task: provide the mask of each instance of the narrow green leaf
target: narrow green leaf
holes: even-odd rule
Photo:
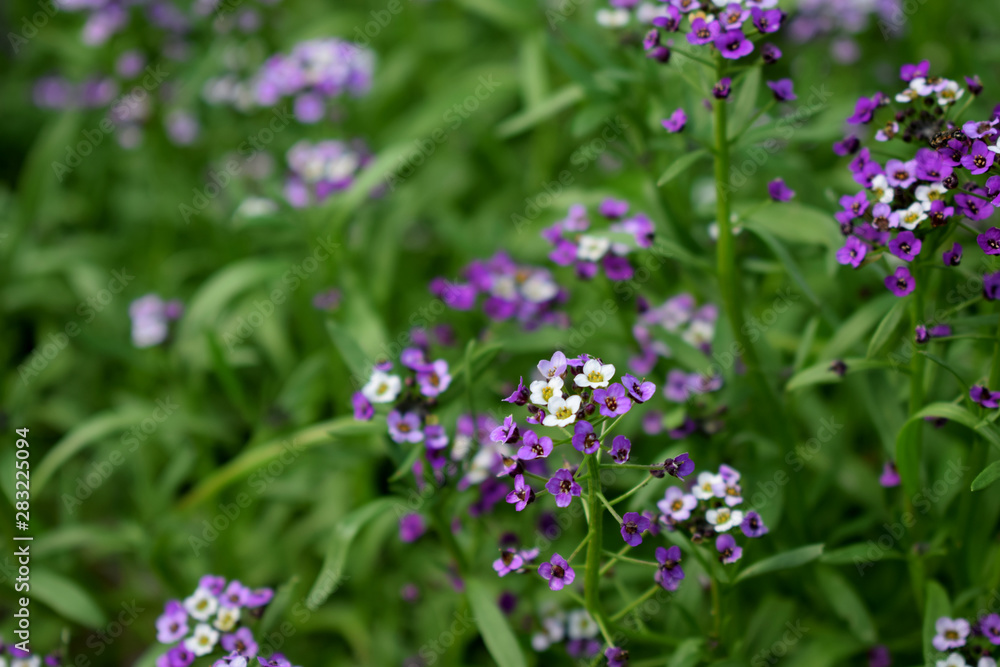
[[[835,570],[821,566],[817,571],[817,580],[826,598],[838,616],[845,621],[855,637],[865,644],[874,644],[877,638],[877,631],[872,618],[864,602],[847,579]]]
[[[829,340],[819,356],[823,358],[838,358],[848,353],[855,344],[866,336],[881,320],[888,309],[899,300],[893,294],[884,294],[857,308],[851,316],[843,322]]]
[[[902,322],[908,305],[908,299],[897,299],[895,303],[879,324],[870,340],[866,358],[871,359],[880,356],[885,349],[893,340],[897,330]]]
[[[667,667],[693,667],[700,662],[700,653],[705,639],[698,637],[690,637],[681,641],[667,663]]]
[[[506,618],[498,607],[495,596],[487,586],[477,579],[471,578],[466,580],[466,594],[476,623],[486,646],[498,667],[526,667],[527,663],[516,637],[510,627]]]
[[[272,600],[267,606],[259,626],[259,634],[265,635],[283,618],[293,598],[292,598],[300,578],[294,574],[290,579],[278,588]]]
[[[730,126],[729,139],[732,140],[737,134],[744,129],[746,124],[750,119],[753,113],[759,93],[762,72],[760,67],[752,67],[739,84],[732,110],[732,122]]]
[[[364,384],[371,374],[372,367],[367,356],[355,339],[347,330],[332,319],[328,319],[326,325],[329,335],[345,364],[359,384]]]
[[[753,564],[746,568],[735,578],[734,582],[738,582],[767,573],[799,567],[819,558],[823,552],[824,544],[812,544],[778,554]]]
[[[711,155],[706,149],[700,149],[685,154],[673,161],[669,167],[663,172],[657,181],[657,186],[662,186],[671,181],[675,178],[689,169],[700,160]]]
[[[788,382],[785,388],[787,392],[818,384],[830,384],[842,381],[842,377],[830,368],[834,360],[826,360],[809,367],[795,374]],[[893,368],[892,363],[885,361],[876,361],[860,358],[848,358],[840,360],[845,366],[845,375],[877,369]],[[909,370],[900,367],[900,371],[906,372]]]
[[[69,579],[46,568],[34,567],[31,573],[31,597],[45,604],[65,618],[90,628],[102,628],[106,626],[107,620],[103,611],[87,592],[80,585]]]
[[[995,461],[985,468],[973,481],[971,487],[971,491],[976,491],[983,490],[997,481],[1000,477],[1000,461]]]
[[[767,231],[785,242],[810,245],[824,245],[830,248],[839,248],[843,241],[830,213],[808,206],[791,202],[784,202],[752,212],[745,223],[747,228],[755,227]]]
[[[555,92],[541,103],[506,119],[497,128],[497,133],[500,138],[509,138],[528,130],[584,99],[585,93],[583,87],[577,84],[570,84]]]
[[[928,580],[926,584],[926,599],[923,623],[923,652],[926,665],[933,665],[941,654],[933,646],[932,641],[936,633],[935,625],[939,617],[951,615],[951,606],[945,589],[934,580]]]
[[[307,597],[307,604],[311,610],[323,604],[339,586],[343,578],[343,572],[352,542],[365,525],[384,512],[389,512],[395,507],[408,507],[402,499],[394,497],[384,497],[372,501],[360,507],[341,519],[335,526],[331,535],[323,565]]]
[[[859,562],[863,562],[869,560],[869,553],[873,546],[867,542],[844,546],[830,551],[824,551],[819,560],[822,563],[830,565],[855,565]],[[880,551],[878,557],[882,560],[898,560],[906,558],[903,554],[896,550]]]

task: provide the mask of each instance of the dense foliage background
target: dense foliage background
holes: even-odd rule
[[[398,353],[412,327],[453,326],[455,344],[434,347],[460,378],[439,409],[447,428],[470,406],[503,420],[502,398],[552,350],[597,354],[622,366],[638,349],[632,334],[637,293],[655,304],[684,291],[718,304],[710,224],[714,218],[710,160],[687,160],[709,132],[709,115],[682,76],[713,83],[699,68],[661,67],[634,46],[641,33],[610,31],[595,22],[592,1],[460,0],[325,3],[293,0],[258,7],[264,20],[257,32],[220,31],[204,20],[186,36],[183,59],[168,58],[160,34],[139,19],[97,48],[81,43],[82,16],[28,0],[11,0],[0,11],[5,41],[0,97],[0,355],[3,359],[2,541],[13,535],[14,428],[31,428],[34,646],[43,653],[67,640],[67,664],[154,664],[156,619],[166,598],[185,597],[208,572],[279,590],[262,630],[277,632],[290,659],[303,665],[493,664],[477,624],[509,624],[529,664],[568,664],[565,650],[536,653],[529,642],[545,604],[574,605],[532,576],[497,578],[491,568],[501,534],[512,530],[531,545],[544,506],[517,515],[506,503],[475,519],[466,511],[475,494],[445,488],[420,495],[405,467],[409,450],[388,440],[382,424],[354,422],[350,405],[367,363]],[[744,568],[773,555],[822,543],[824,555],[803,566],[725,586],[721,647],[710,641],[710,602],[703,571],[692,559],[686,586],[644,618],[630,649],[637,664],[865,665],[870,647],[887,644],[899,665],[923,664],[925,605],[970,616],[1000,599],[999,489],[970,492],[970,481],[996,454],[959,425],[925,426],[920,488],[882,488],[877,479],[908,416],[906,373],[912,328],[879,325],[895,303],[874,266],[854,273],[833,262],[842,240],[833,217],[837,198],[856,189],[843,160],[830,153],[858,96],[898,88],[898,66],[928,57],[935,73],[957,79],[977,73],[987,88],[976,108],[986,114],[999,98],[1000,24],[991,2],[910,2],[891,32],[874,17],[854,35],[857,60],[841,63],[842,30],[797,43],[788,30],[775,38],[785,55],[774,71],[795,81],[798,100],[766,111],[771,120],[734,149],[736,210],[745,229],[738,237],[739,270],[766,372],[788,406],[779,412],[724,358],[733,336],[723,316],[712,349],[727,382],[711,400],[722,425],[679,441],[643,433],[638,415],[625,418],[635,458],[651,463],[687,450],[702,470],[727,461],[742,471],[744,489],[771,529],[744,554]],[[544,265],[550,248],[538,234],[578,201],[594,206],[606,197],[625,199],[654,220],[659,245],[635,262],[658,261],[625,288],[555,270],[568,292],[569,327],[533,330],[442,307],[427,288],[434,277],[454,279],[468,262],[505,250],[518,261]],[[370,94],[341,102],[338,121],[273,123],[274,109],[243,110],[204,101],[206,80],[232,69],[254,70],[266,56],[308,38],[364,36],[377,57]],[[163,72],[137,146],[122,147],[120,130],[101,130],[105,109],[39,109],[32,100],[36,80],[56,72],[77,81],[111,69],[127,49],[142,49]],[[287,149],[303,139],[363,139],[374,157],[349,189],[305,210],[290,207],[281,193]],[[129,303],[150,292],[184,303],[184,313],[163,345],[139,349],[130,342]],[[932,352],[968,379],[986,375],[995,350],[989,341],[937,343]],[[786,380],[803,369],[866,355],[886,368],[789,388]],[[934,285],[939,303],[956,304],[979,290],[967,287],[983,269],[973,259]],[[648,571],[620,564],[607,594],[615,610],[648,587]],[[401,507],[422,512],[444,529],[405,545],[397,535]],[[163,121],[174,108],[193,112],[201,131],[187,146],[170,140]],[[4,546],[0,628],[10,640],[16,562]],[[964,389],[944,367],[928,366],[927,400],[952,401]],[[983,304],[954,315],[952,325],[994,335],[996,310]],[[767,204],[767,182],[779,176],[798,194],[789,204]],[[680,106],[691,116],[686,134],[666,135],[659,121]],[[575,548],[586,528],[576,519],[553,544],[564,554]],[[734,101],[745,120],[769,100],[765,89]],[[264,216],[239,208],[250,197],[270,197],[278,207]],[[634,507],[651,507],[664,488],[653,483],[633,498]],[[506,589],[519,597],[508,616],[491,604]],[[313,297],[338,288],[338,303],[320,310]],[[610,486],[624,492],[644,474],[632,470]],[[455,516],[461,564],[444,536]],[[656,181],[678,160],[683,168],[661,188]],[[787,427],[799,447],[787,451],[777,434]],[[672,361],[649,375],[660,386]]]

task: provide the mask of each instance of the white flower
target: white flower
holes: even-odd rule
[[[547,406],[550,400],[556,396],[562,396],[562,389],[564,385],[564,380],[560,377],[555,377],[547,381],[543,380],[530,382],[530,395],[529,399],[533,404],[538,405]]]
[[[953,653],[948,656],[946,660],[938,660],[936,663],[936,667],[968,667],[967,663],[960,653]]]
[[[197,620],[202,621],[206,621],[217,611],[219,604],[217,599],[207,588],[199,587],[191,596],[184,600],[183,605],[190,615]]]
[[[900,103],[908,103],[920,97],[920,94],[912,86],[918,80],[914,78],[914,82],[911,82],[911,86],[895,96],[895,100]]]
[[[210,626],[202,622],[195,627],[193,635],[185,640],[185,647],[197,656],[204,656],[211,652],[215,646],[219,637],[219,633]]]
[[[532,648],[537,652],[541,652],[547,650],[552,643],[552,641],[543,631],[532,635],[531,642]]]
[[[582,387],[601,388],[606,388],[613,377],[615,373],[615,366],[611,364],[602,364],[599,360],[593,359],[589,359],[584,365],[581,373],[574,378],[575,385]]]
[[[456,434],[453,440],[451,452],[451,458],[454,460],[462,460],[470,450],[473,440],[471,436],[463,434]]]
[[[723,479],[720,475],[708,472],[703,472],[698,475],[695,485],[690,492],[696,497],[701,500],[706,500],[715,497],[721,498],[725,496],[725,483]]]
[[[641,23],[650,24],[655,18],[668,15],[667,5],[659,4],[655,4],[644,2],[636,8],[636,18]]]
[[[395,375],[390,375],[377,370],[372,373],[371,378],[361,391],[365,398],[372,403],[388,403],[393,402],[401,391],[401,381],[399,377]]]
[[[571,396],[567,399],[564,399],[560,396],[553,396],[547,406],[547,413],[543,421],[543,425],[548,426],[564,427],[576,421],[576,414],[579,410],[581,405],[581,396]]]
[[[720,533],[728,531],[732,527],[740,525],[743,520],[743,512],[740,510],[735,510],[728,507],[721,507],[717,509],[707,510],[706,515],[707,521],[712,524],[715,531]]]
[[[933,201],[942,200],[948,189],[941,183],[934,183],[930,185],[921,185],[916,188],[915,195],[918,201],[921,202],[925,211],[929,210]]]
[[[11,667],[41,667],[41,658],[34,655],[26,658],[13,658],[11,662]],[[0,667],[5,667],[6,663],[4,659],[0,657]]]
[[[586,261],[598,261],[606,254],[611,244],[608,238],[586,235],[579,236],[579,244],[577,248],[577,258]]]
[[[875,203],[883,203],[890,204],[894,198],[894,192],[893,188],[889,186],[887,178],[884,174],[880,174],[872,178],[872,184],[870,189],[876,199]]]
[[[272,215],[278,211],[278,206],[273,200],[262,197],[247,197],[239,206],[234,214],[235,217],[246,218],[254,218]]]
[[[618,8],[614,9],[602,9],[597,12],[596,16],[596,20],[598,24],[604,27],[611,28],[624,27],[629,21],[630,15],[627,10]]]
[[[536,273],[525,280],[521,286],[521,292],[525,299],[532,303],[543,303],[556,297],[559,290],[558,286],[546,275],[540,273]]]
[[[700,320],[695,320],[683,334],[682,338],[693,346],[698,347],[706,343],[711,343],[714,336],[714,324]]]
[[[213,624],[217,629],[225,632],[229,632],[233,631],[240,617],[240,609],[237,607],[222,607],[219,612]]]
[[[568,627],[567,632],[569,639],[580,639],[594,637],[598,633],[599,629],[596,623],[589,613],[584,609],[578,609],[569,613],[568,620]]]
[[[977,662],[977,667],[997,667],[996,660],[990,657],[981,657],[978,663]]]
[[[924,208],[922,203],[918,201],[911,204],[908,208],[897,211],[898,215],[898,226],[908,230],[912,230],[916,228],[918,224],[927,218]],[[895,226],[890,223],[890,227]]]
[[[958,83],[954,81],[948,81],[944,88],[938,93],[938,98],[937,98],[939,105],[944,106],[957,102],[964,94],[964,88],[960,87]]]

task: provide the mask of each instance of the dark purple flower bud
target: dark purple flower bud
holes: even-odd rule
[[[973,96],[977,96],[982,93],[983,89],[982,83],[978,75],[974,75],[973,77],[964,77],[969,91]]]
[[[768,191],[772,200],[776,202],[782,202],[789,201],[796,193],[790,189],[780,177],[768,183]]]
[[[926,328],[924,325],[918,325],[915,329],[915,342],[918,344],[925,344],[931,339]]]
[[[769,43],[765,43],[762,48],[762,57],[765,64],[775,64],[782,56],[782,52],[778,47]]]
[[[694,462],[690,460],[688,453],[685,452],[674,458],[669,458],[664,461],[663,468],[666,473],[683,481],[684,477],[688,476],[694,471],[695,467]]]
[[[838,155],[844,156],[856,153],[860,147],[860,140],[854,135],[849,135],[841,141],[833,143],[833,152]]]
[[[792,101],[797,99],[793,89],[793,84],[792,80],[787,78],[775,81],[768,81],[767,85],[772,91],[777,101]]]
[[[953,244],[952,248],[943,254],[943,260],[945,265],[950,266],[958,266],[961,262],[963,250],[961,244],[957,243]]]
[[[731,77],[724,77],[712,87],[712,95],[717,99],[728,99],[731,92]]]
[[[837,359],[830,365],[829,370],[841,377],[845,376],[847,369],[847,365],[843,362],[845,361]]]

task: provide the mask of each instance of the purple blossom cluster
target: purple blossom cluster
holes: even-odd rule
[[[994,657],[1000,645],[1000,615],[993,613],[982,616],[972,623],[963,618],[939,617],[935,624],[935,634],[932,640],[933,649],[947,655],[943,658],[936,661],[936,667],[996,667],[997,663]]]
[[[131,336],[134,347],[145,348],[158,345],[167,340],[170,332],[170,323],[179,319],[183,313],[183,304],[178,300],[164,301],[158,294],[148,294],[130,303],[129,312],[131,323]]]
[[[624,201],[609,199],[602,202],[598,208],[599,217],[608,224],[599,228],[591,226],[591,220],[584,204],[571,205],[567,217],[542,231],[542,236],[555,247],[549,254],[549,259],[560,266],[573,266],[578,277],[585,280],[592,279],[601,268],[609,280],[617,281],[632,279],[634,270],[627,256],[637,248],[650,248],[654,239],[654,224],[644,213],[629,214],[629,204]]]
[[[648,56],[662,62],[670,61],[671,45],[663,41],[663,33],[684,33],[687,43],[697,46],[708,45],[727,59],[740,59],[754,52],[754,36],[778,32],[785,20],[785,15],[777,6],[777,0],[667,0],[659,6],[651,6],[638,0],[611,0],[612,8],[599,10],[597,17],[598,22],[606,27],[618,28],[630,25],[634,13],[636,21],[653,25],[642,42]]]
[[[186,667],[194,663],[197,658],[223,653],[213,663],[213,667],[247,667],[251,664],[284,667],[292,667],[291,663],[279,654],[266,657],[258,655],[259,647],[252,632],[245,622],[249,618],[258,618],[275,593],[270,588],[250,589],[237,580],[228,581],[222,576],[207,575],[202,577],[196,590],[184,600],[171,600],[166,603],[163,614],[156,620],[157,640],[172,647],[156,661],[157,667]]]
[[[345,142],[337,140],[326,140],[314,143],[302,139],[291,147],[286,155],[289,171],[284,184],[284,193],[288,202],[295,208],[303,208],[321,203],[334,194],[350,187],[354,182],[358,174],[373,158],[362,141]]]
[[[405,380],[392,372],[392,363],[388,361],[376,364],[367,382],[352,398],[355,419],[366,421],[373,419],[376,405],[391,404],[392,408],[386,417],[389,436],[397,443],[423,443],[429,451],[428,458],[432,458],[430,452],[437,452],[446,448],[449,443],[449,436],[432,411],[440,395],[447,390],[452,381],[448,362],[444,359],[428,360],[426,348],[411,347],[403,350],[400,356],[400,364],[408,375]]]
[[[857,154],[848,167],[863,191],[840,198],[842,210],[835,215],[847,242],[837,253],[837,262],[857,268],[886,251],[899,262],[884,282],[888,290],[897,296],[907,296],[917,284],[908,266],[927,248],[927,233],[946,224],[958,214],[976,222],[991,217],[995,205],[1000,207],[1000,175],[990,175],[997,151],[999,117],[995,114],[989,121],[968,121],[960,127],[949,118],[949,111],[966,93],[957,81],[928,76],[928,60],[915,65],[903,65],[900,75],[908,87],[893,98],[901,106],[875,134],[876,142],[898,141],[918,145],[910,160],[890,159],[883,164],[872,158],[869,150],[852,134],[834,145],[834,151],[841,155]],[[848,123],[862,126],[873,122],[880,109],[890,105],[890,99],[880,91],[870,98],[860,98]],[[1000,231],[993,227],[976,238],[985,254],[1000,254]],[[953,266],[961,262],[962,248],[958,243],[942,257],[946,265]],[[966,78],[967,89],[975,95],[982,91],[978,79]]]
[[[304,41],[296,44],[288,54],[274,54],[262,66],[249,85],[254,103],[262,107],[272,107],[285,98],[293,98],[294,113],[299,122],[311,124],[319,122],[329,115],[332,101],[346,95],[358,97],[367,93],[371,86],[375,59],[373,51],[350,42],[334,38],[323,38]]]
[[[44,665],[47,667],[57,667],[64,664],[62,658],[61,652],[54,652],[44,657],[22,649],[13,644],[5,644],[0,638],[0,665],[6,666],[8,663],[7,658],[9,655],[10,661],[10,667],[40,667]]]
[[[112,37],[122,31],[129,25],[135,9],[141,10],[144,17],[152,26],[166,32],[171,41],[180,41],[191,28],[191,20],[173,3],[166,0],[54,0],[54,6],[61,11],[86,13],[86,18],[82,32],[82,41],[89,46],[99,46],[104,44]]]
[[[475,308],[480,296],[484,297],[481,306],[487,317],[495,321],[515,320],[527,331],[546,325],[568,326],[568,316],[558,308],[567,300],[567,292],[555,280],[550,271],[543,267],[515,263],[507,253],[499,250],[494,256],[486,260],[475,260],[461,270],[461,282],[452,282],[440,277],[433,279],[429,287],[432,294],[441,299],[447,306],[456,310],[467,311]]]

